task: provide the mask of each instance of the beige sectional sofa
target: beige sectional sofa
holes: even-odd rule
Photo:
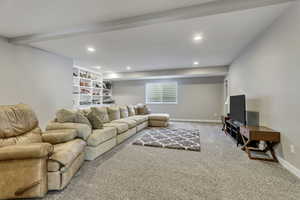
[[[99,129],[91,129],[88,125],[84,124],[74,123],[59,123],[55,120],[49,123],[46,129],[49,130],[70,129],[74,129],[78,131],[78,135],[85,136],[82,138],[86,141],[87,145],[85,148],[85,160],[91,161],[97,158],[97,157],[111,149],[118,144],[122,143],[126,139],[147,127],[151,124],[155,126],[167,127],[169,122],[169,114],[148,114],[140,115],[137,110],[135,106],[130,105],[126,106],[94,107],[90,109],[79,110],[86,115],[91,112],[95,111],[99,115],[101,119],[103,124],[103,128]]]
[[[102,154],[148,126],[168,126],[169,115],[165,114],[140,114],[135,106],[128,106],[96,107],[84,110],[80,110],[80,119],[85,123],[71,122],[66,122],[62,123],[55,119],[48,124],[45,132],[42,132],[38,125],[38,121],[35,114],[28,105],[20,104],[13,106],[0,106],[0,169],[1,173],[0,186],[0,199],[9,199],[43,197],[48,190],[61,190],[65,188],[79,169],[83,164],[85,160],[93,160]],[[97,111],[96,116],[101,120],[101,128],[93,128],[86,117],[93,111]]]

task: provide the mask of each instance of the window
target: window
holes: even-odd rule
[[[146,86],[146,104],[177,104],[177,82],[164,82],[160,83],[147,83]]]

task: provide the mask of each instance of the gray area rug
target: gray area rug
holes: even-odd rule
[[[134,142],[133,143],[134,145],[138,145],[156,147],[183,150],[195,151],[199,151],[201,150],[200,145],[200,131],[196,129],[171,128],[149,128],[145,130],[145,134],[144,134]]]

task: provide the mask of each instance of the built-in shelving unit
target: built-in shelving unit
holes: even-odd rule
[[[90,107],[91,106],[99,105],[103,104],[103,77],[101,73],[90,70],[76,66],[74,66],[73,69],[73,107],[76,108]]]

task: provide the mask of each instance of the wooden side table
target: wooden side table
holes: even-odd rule
[[[241,150],[245,150],[247,152],[248,156],[250,159],[261,160],[267,161],[278,162],[273,148],[276,144],[280,143],[280,133],[269,128],[261,126],[255,127],[257,126],[241,126],[240,129],[240,133],[242,137],[244,144]],[[255,151],[267,153],[269,151],[270,151],[272,158],[265,158],[255,157],[251,155],[251,151]],[[249,146],[252,141],[264,141],[266,142],[266,146],[262,151],[261,149]]]

